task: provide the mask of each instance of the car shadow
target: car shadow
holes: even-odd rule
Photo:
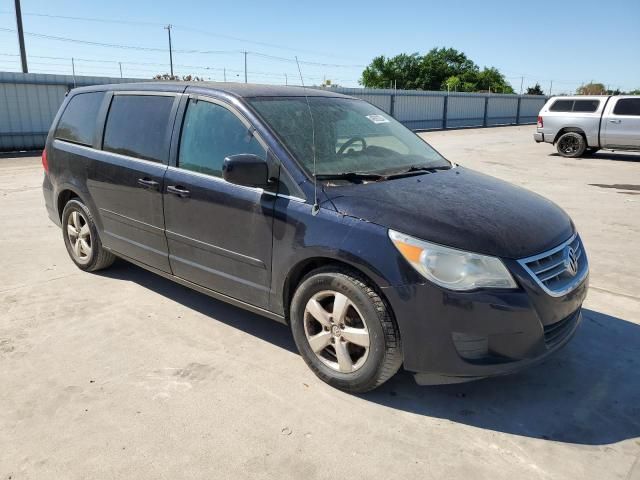
[[[293,340],[289,327],[283,324],[215,299],[125,261],[118,258],[111,268],[95,273],[110,278],[131,281],[200,313],[211,317],[217,320],[293,353],[297,353],[297,349]]]
[[[420,415],[440,418],[481,428],[529,437],[587,445],[604,445],[640,436],[640,325],[596,311],[584,309],[582,323],[572,341],[563,349],[539,365],[514,375],[486,379],[464,384],[429,387],[418,387],[407,372],[402,372],[377,390],[362,396],[368,400],[396,409]]]
[[[582,323],[574,339],[562,350],[539,365],[514,375],[486,379],[464,384],[426,387],[416,385],[411,374],[403,370],[376,390],[357,396],[363,400],[417,415],[438,418],[490,430],[535,438],[586,445],[605,445],[640,436],[640,325],[596,311],[585,309]],[[118,260],[111,269],[98,273],[106,277],[134,282],[187,307],[291,352],[297,352],[288,327],[204,295],[124,261]]]
[[[574,160],[584,160],[588,159],[603,160],[607,160],[627,162],[640,162],[640,153],[632,152],[599,151],[590,155],[586,155],[582,157],[575,158]],[[552,153],[548,155],[553,157],[564,158],[560,154],[556,153]]]

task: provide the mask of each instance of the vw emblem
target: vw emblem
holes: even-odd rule
[[[565,268],[568,274],[572,276],[576,275],[578,271],[578,260],[577,255],[575,251],[572,247],[566,247],[564,254],[564,262]]]

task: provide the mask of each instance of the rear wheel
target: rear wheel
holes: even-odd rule
[[[377,387],[396,373],[402,362],[402,355],[399,331],[388,307],[367,281],[356,273],[334,267],[320,269],[310,273],[301,282],[292,299],[290,314],[291,326],[295,342],[304,360],[320,379],[337,388],[353,393],[364,392]]]
[[[65,205],[62,216],[63,238],[69,255],[75,264],[81,269],[87,271],[95,271],[109,267],[114,261],[116,257],[110,252],[104,249],[98,236],[97,230],[92,216],[88,208],[80,200],[72,199]]]
[[[573,158],[580,157],[585,152],[586,146],[585,138],[580,134],[576,132],[569,132],[562,135],[558,140],[556,146],[559,154],[564,157]]]

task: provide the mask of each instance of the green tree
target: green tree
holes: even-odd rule
[[[422,56],[416,53],[410,55],[402,54],[389,58],[382,56],[376,57],[364,70],[360,82],[363,86],[373,88],[388,88],[394,85],[401,89],[437,90],[444,89],[462,91],[490,91],[513,93],[513,89],[498,70],[493,67],[481,69],[462,52],[451,48],[434,48]]]
[[[454,75],[460,77],[463,83],[469,81],[468,74],[476,72],[479,67],[464,54],[452,48],[434,48],[420,59],[420,78],[417,82],[422,90],[439,90],[443,82]]]
[[[543,92],[539,83],[537,83],[532,87],[528,87],[527,90],[527,94],[530,95],[544,95],[544,92]]]
[[[461,91],[462,82],[460,78],[460,77],[454,75],[448,78],[443,82],[442,86],[442,90],[453,91]]]
[[[638,89],[636,89],[629,92],[629,95],[640,95],[640,88]]]
[[[604,84],[591,82],[587,84],[582,85],[576,90],[576,94],[581,95],[600,95],[605,93],[606,89]]]
[[[495,67],[485,68],[477,73],[477,87],[475,91],[490,91],[496,93],[514,93],[513,89],[500,72]]]
[[[178,75],[171,75],[167,73],[162,74],[158,74],[153,77],[154,80],[168,80],[181,81],[179,80],[186,81],[203,81],[204,79],[198,76],[186,75],[182,76],[182,78]]]
[[[403,54],[390,58],[379,56],[373,59],[370,65],[364,69],[360,83],[366,87],[373,88],[387,88],[394,87],[402,89],[415,89],[420,88],[417,82],[420,76],[420,57],[418,53],[411,54]]]

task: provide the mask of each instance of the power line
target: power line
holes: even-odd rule
[[[154,47],[147,47],[122,44],[116,44],[56,36],[32,32],[24,32],[25,35],[52,40],[96,46],[133,50],[147,51],[166,52],[166,49]],[[337,64],[299,60],[301,64],[326,67],[339,68],[364,68],[364,65],[354,64],[350,65],[346,64]],[[172,50],[175,52],[182,53],[213,54],[223,54],[246,53],[242,50],[194,50]],[[283,57],[252,51],[245,52],[264,58],[292,63],[295,63],[295,59]],[[16,33],[16,30],[7,28],[0,28],[0,31],[12,33]]]
[[[324,52],[314,50],[294,48],[273,43],[263,42],[257,41],[235,36],[213,32],[183,25],[178,25],[172,24],[172,27],[182,30],[219,38],[223,38],[240,42],[278,49],[295,52],[300,52],[332,57],[336,58],[334,53]],[[35,13],[22,13],[26,16],[30,16],[78,21],[83,21],[115,24],[134,25],[152,27],[164,27],[165,24],[152,22],[128,20],[116,19],[110,19],[91,17],[72,16],[51,14]],[[13,12],[0,11],[0,14],[8,14]]]
[[[115,23],[133,25],[154,26],[152,27],[164,26],[164,24],[158,23],[139,21],[126,20],[116,19],[108,19],[92,17],[85,17],[71,16],[36,13],[26,12],[22,15],[28,16],[32,16],[50,18],[55,18],[71,20],[90,21],[94,22],[107,23]],[[0,14],[8,14],[13,12],[1,11],[0,10]]]
[[[133,50],[145,51],[166,52],[166,48],[135,46],[123,44],[115,44],[70,38],[37,33],[33,32],[24,32],[25,35],[52,40],[96,46]],[[213,54],[226,54],[239,53],[242,51],[234,50],[174,50],[175,52],[184,53]],[[0,28],[0,31],[14,33],[16,33],[16,30],[7,28]]]
[[[110,64],[114,70],[119,71],[120,65],[127,66],[126,71],[135,71],[157,73],[162,69],[148,68],[140,68],[140,66],[159,67],[166,67],[167,63],[157,62],[125,62],[117,60],[91,59],[73,57],[75,62],[76,70],[92,70],[105,71],[105,67],[97,65],[82,65],[82,63],[87,63]],[[244,74],[244,70],[221,67],[215,67],[203,65],[179,64],[174,64],[175,67],[186,73],[197,73],[228,72],[233,73],[239,76]],[[49,60],[63,60],[70,63],[46,62],[29,62],[34,65],[71,66],[71,57],[46,56],[32,55],[31,58]],[[283,76],[295,76],[296,74],[292,72],[287,72],[283,73],[279,72],[251,71],[252,75],[263,77],[283,78]],[[359,79],[333,77],[333,80],[338,81],[356,82]],[[310,79],[320,80],[324,77],[316,75],[304,75],[305,78]],[[11,57],[18,57],[17,54],[4,53],[0,52],[0,56]],[[0,59],[0,62],[8,62],[13,63],[13,60],[4,60]]]

